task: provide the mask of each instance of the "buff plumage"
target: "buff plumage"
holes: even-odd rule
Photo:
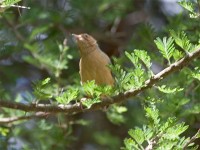
[[[85,82],[94,80],[97,85],[109,85],[113,86],[114,84],[114,80],[110,70],[108,66],[111,63],[109,58],[99,47],[95,39],[91,36],[87,34],[78,34],[80,35],[73,34],[77,42],[78,47],[79,47],[81,58],[79,64],[81,80],[82,83],[86,83]]]

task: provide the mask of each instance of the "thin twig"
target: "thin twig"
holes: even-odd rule
[[[30,7],[23,6],[17,5],[13,5],[15,4],[11,5],[0,5],[0,8],[7,8],[12,7],[26,9],[30,9]]]
[[[153,150],[162,136],[163,136],[163,135],[162,131],[161,133],[155,136],[155,137],[148,141],[148,144],[145,148],[145,150]]]
[[[18,121],[27,120],[35,118],[43,118],[48,116],[52,114],[49,113],[39,112],[35,113],[37,114],[24,116],[16,117],[4,118],[0,118],[0,125],[3,124],[8,124]]]

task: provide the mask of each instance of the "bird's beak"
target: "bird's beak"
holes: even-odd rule
[[[78,40],[78,35],[76,34],[72,34],[73,39],[76,41]]]
[[[78,35],[76,34],[72,34],[72,35],[75,39]]]
[[[72,34],[73,38],[76,42],[79,41],[83,40],[82,39],[82,36],[80,36],[82,35]]]
[[[75,34],[71,34],[72,36],[72,40],[76,43],[77,43],[78,37],[79,36]]]

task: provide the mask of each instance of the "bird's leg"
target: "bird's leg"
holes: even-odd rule
[[[80,102],[80,106],[81,110],[84,110],[83,106],[83,102],[87,100],[87,99],[88,98],[84,97],[82,98],[81,98]]]

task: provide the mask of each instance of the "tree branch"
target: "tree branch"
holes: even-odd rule
[[[35,113],[37,114],[25,116],[16,117],[4,118],[0,118],[0,125],[3,124],[8,124],[18,121],[27,120],[35,118],[43,118],[48,116],[52,114],[49,113],[39,112]]]
[[[27,112],[40,112],[57,113],[61,113],[59,112],[70,114],[82,112],[87,111],[97,110],[105,107],[106,106],[116,103],[119,103],[125,101],[129,98],[137,95],[137,94],[142,92],[149,88],[150,88],[156,83],[161,80],[165,77],[172,73],[181,69],[185,66],[189,64],[191,61],[200,56],[200,49],[199,49],[195,51],[194,51],[178,61],[172,64],[171,65],[149,79],[145,82],[144,86],[141,87],[137,89],[132,89],[125,92],[112,97],[101,99],[103,100],[99,103],[94,104],[88,109],[84,109],[82,108],[80,103],[78,103],[71,105],[60,105],[42,104],[36,104],[38,105],[32,104],[25,104],[17,102],[8,101],[0,99],[0,107],[21,110]]]
[[[184,145],[183,150],[186,150],[189,144],[190,144],[196,140],[196,139],[200,137],[200,128],[195,135]]]
[[[148,141],[148,145],[146,146],[144,150],[153,150],[154,148],[158,143],[158,142],[163,135],[162,131],[161,133],[155,136],[155,137]]]

